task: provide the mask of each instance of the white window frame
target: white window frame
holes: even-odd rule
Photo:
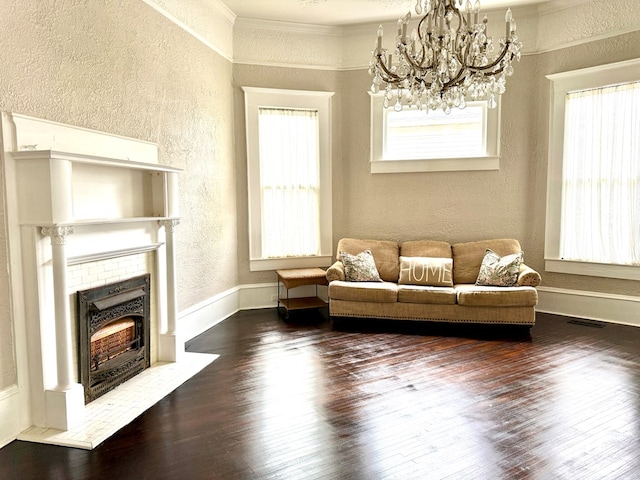
[[[330,266],[332,259],[332,198],[331,175],[331,98],[335,92],[324,92],[260,88],[243,86],[245,98],[245,110],[247,153],[250,271],[262,271],[291,268],[304,268]],[[263,258],[261,252],[261,221],[260,168],[258,125],[259,109],[264,107],[302,109],[314,109],[318,111],[319,131],[320,188],[319,196],[320,213],[320,255],[299,257]]]
[[[486,146],[486,154],[482,156],[455,158],[394,159],[385,159],[383,155],[384,151],[384,131],[385,127],[384,102],[384,92],[374,94],[370,92],[370,114],[371,118],[370,133],[370,173],[440,172],[445,171],[499,170],[500,154],[500,121],[501,115],[500,96],[497,100],[498,106],[493,109],[485,108],[486,116],[484,130],[484,142]]]
[[[548,75],[545,77],[551,81],[549,129],[549,136],[545,246],[545,270],[551,272],[635,280],[640,280],[640,268],[636,266],[607,264],[602,263],[567,260],[560,258],[560,241],[562,206],[562,180],[565,118],[565,102],[566,94],[572,91],[598,88],[609,85],[631,82],[640,80],[640,58],[628,61]]]

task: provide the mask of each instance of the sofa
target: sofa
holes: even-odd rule
[[[344,238],[338,242],[336,262],[327,269],[329,316],[334,321],[344,318],[367,318],[477,324],[495,324],[514,325],[529,328],[535,324],[535,309],[538,299],[536,287],[541,281],[540,274],[524,263],[522,249],[517,239],[495,239],[453,244],[444,241],[424,240],[399,242],[387,240]]]

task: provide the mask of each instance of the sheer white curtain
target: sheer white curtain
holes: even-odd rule
[[[320,251],[319,179],[319,148],[318,144],[319,128],[318,111],[276,108],[259,108],[259,119],[260,178],[262,201],[262,255],[266,258],[319,255]]]
[[[560,256],[565,259],[615,264],[640,265],[640,82],[625,84],[569,93],[566,98],[563,170],[562,222]]]

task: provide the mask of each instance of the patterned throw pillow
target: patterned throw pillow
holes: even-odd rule
[[[494,286],[509,287],[516,286],[521,263],[523,260],[523,253],[521,252],[501,257],[491,250],[487,249],[481,265],[479,273],[476,281],[476,285],[487,286]]]
[[[399,284],[404,284],[428,286],[433,286],[452,287],[453,283],[452,278],[453,262],[452,258],[410,257],[400,256],[400,269]]]
[[[345,252],[340,252],[341,260],[344,266],[346,281],[357,282],[364,282],[369,281],[382,282],[375,264],[373,256],[370,250],[365,250],[356,255],[352,255]]]

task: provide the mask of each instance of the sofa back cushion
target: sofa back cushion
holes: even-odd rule
[[[370,250],[372,254],[381,279],[390,282],[397,282],[399,274],[399,247],[397,242],[393,241],[344,238],[338,241],[337,254],[337,259],[341,261],[340,252],[345,252],[352,255],[356,255],[365,250]]]
[[[418,240],[416,241],[406,241],[401,244],[400,249],[400,255],[406,257],[423,257],[446,258],[452,258],[452,253],[451,246],[448,242],[428,240]]]
[[[504,256],[521,252],[521,247],[517,239],[492,239],[487,240],[454,244],[452,247],[453,257],[453,280],[455,284],[475,284],[484,257],[487,249],[491,250],[500,256]]]

